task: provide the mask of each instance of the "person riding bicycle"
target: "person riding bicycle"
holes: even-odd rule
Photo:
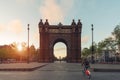
[[[86,59],[84,59],[82,63],[83,68],[83,72],[87,75],[88,79],[91,79],[91,74],[89,70],[87,69],[90,68],[90,64],[88,60]]]
[[[82,61],[82,65],[83,65],[85,70],[87,70],[90,66],[90,64],[88,60],[87,59],[84,59],[83,63]]]

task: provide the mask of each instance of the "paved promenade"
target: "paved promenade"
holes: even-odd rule
[[[91,69],[96,72],[120,72],[120,64],[91,64]]]
[[[58,62],[56,63],[29,63],[31,64],[23,63],[7,64],[0,64],[0,69],[15,69],[17,68],[18,70],[21,69],[30,69],[38,67],[36,68],[38,69],[34,69],[33,71],[12,71],[13,70],[9,71],[0,71],[0,80],[88,80],[87,76],[84,75],[82,71],[83,68],[82,67],[80,63],[63,63]],[[120,74],[117,72],[97,72],[91,71],[92,76],[92,80],[120,80]],[[120,65],[114,65],[114,68],[113,65],[107,64],[92,64],[91,66],[93,68],[95,68],[99,69],[97,68],[105,69],[109,68],[114,69],[118,68],[118,70]]]
[[[33,71],[44,66],[48,65],[50,63],[41,63],[35,62],[33,63],[28,63],[30,64],[26,63],[14,63],[4,64],[0,64],[0,71]],[[120,72],[120,64],[91,64],[91,70],[95,72]]]
[[[28,63],[30,64],[26,63],[14,63],[4,64],[0,64],[0,71],[32,71],[44,66],[48,64],[46,63],[39,63],[35,62],[33,63]]]

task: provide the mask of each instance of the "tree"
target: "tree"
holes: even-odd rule
[[[4,46],[0,46],[0,59],[2,64],[2,61],[4,61],[10,58],[11,56],[11,47],[8,45],[2,45]]]
[[[0,56],[1,64],[4,58],[5,60],[6,55],[6,51],[4,47],[0,48]]]
[[[90,49],[86,48],[85,47],[82,51],[82,56],[84,57],[88,57],[89,54],[90,56]]]
[[[34,45],[31,45],[30,48],[30,58],[32,61],[36,59],[36,57],[37,53]]]
[[[104,40],[98,43],[98,45],[99,51],[97,52],[102,52],[99,50],[103,50],[105,48],[109,50],[115,50],[116,46],[115,48],[116,44],[115,40],[112,39],[114,38],[109,37]]]
[[[120,50],[120,25],[118,25],[113,29],[115,30],[111,33],[115,36],[116,41],[116,45],[118,45],[119,52]]]
[[[97,46],[97,45],[94,41],[93,46],[93,54],[96,54]],[[90,49],[90,53],[92,53],[92,44],[89,49]]]
[[[12,57],[9,58],[19,60],[20,54],[18,54],[17,43],[15,42],[12,43],[8,45],[11,47],[11,52],[10,56]]]
[[[11,54],[11,58],[15,59],[19,61],[21,60],[22,62],[24,59],[24,62],[27,58],[27,46],[25,42],[20,43],[12,42],[14,43],[10,44],[12,52]],[[22,49],[21,51],[18,50],[18,46],[21,45]]]

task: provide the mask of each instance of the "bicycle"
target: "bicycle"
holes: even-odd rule
[[[91,73],[89,69],[84,67],[83,72],[85,76],[87,76],[88,79],[91,80]]]

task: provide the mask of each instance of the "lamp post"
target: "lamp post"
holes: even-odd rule
[[[94,27],[93,29],[93,24],[91,24],[92,28],[91,27],[92,33],[92,49],[91,60],[93,65],[94,61],[94,55],[93,57],[94,51],[93,40],[93,33]]]
[[[28,53],[27,58],[27,63],[29,63],[29,32],[30,28],[29,27],[29,23],[28,25],[28,29],[27,27],[28,33],[28,46],[27,53],[28,51],[27,55]]]

